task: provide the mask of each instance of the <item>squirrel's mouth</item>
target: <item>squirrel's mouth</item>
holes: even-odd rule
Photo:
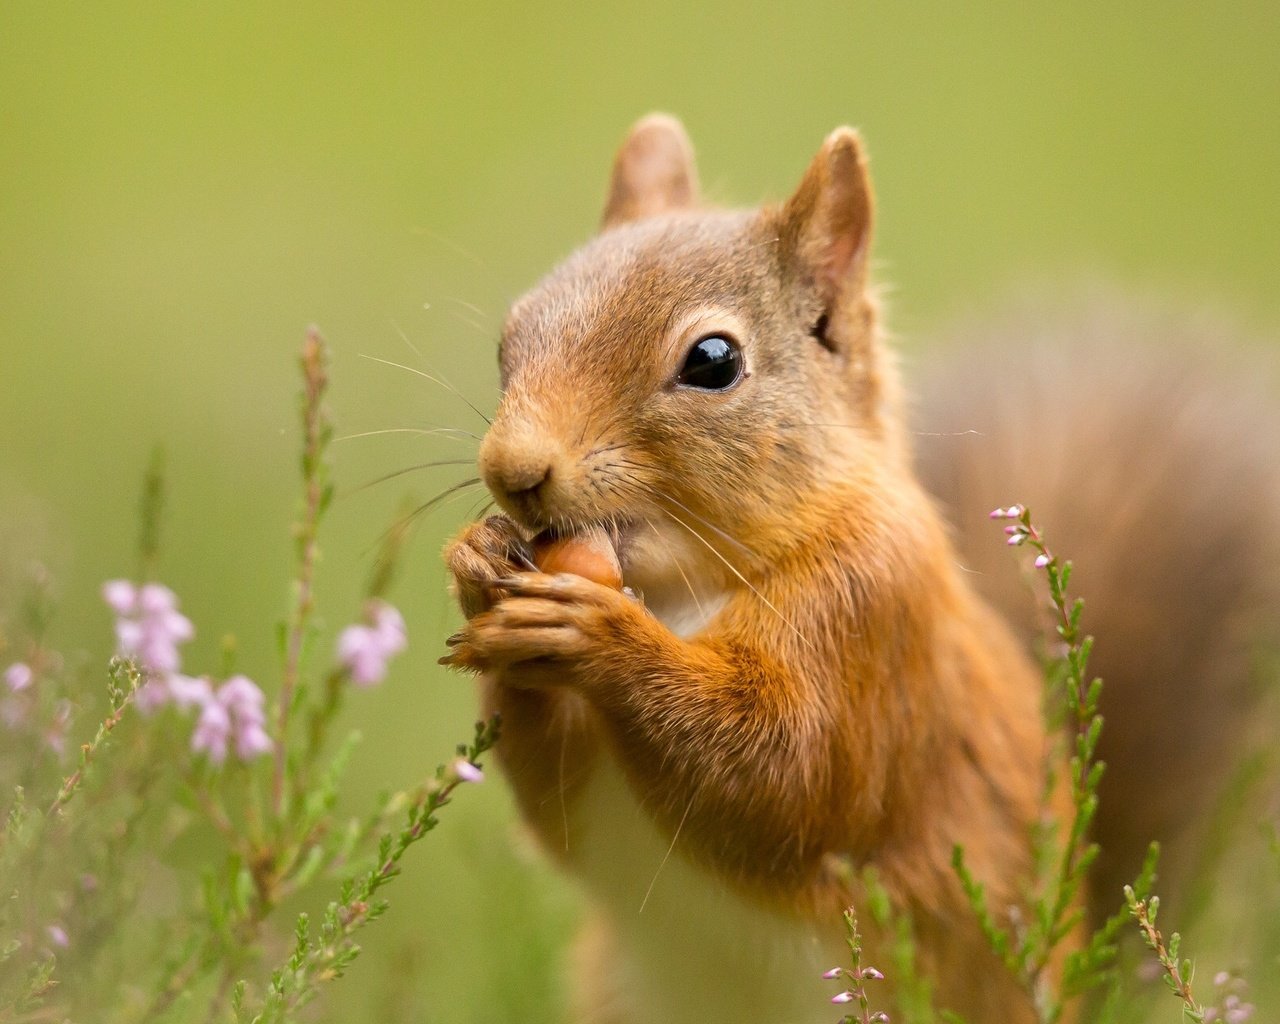
[[[628,541],[635,535],[636,525],[632,520],[614,520],[587,520],[580,522],[562,522],[537,529],[529,529],[526,524],[517,524],[525,528],[526,539],[529,545],[549,544],[557,540],[565,540],[586,532],[598,530],[604,534],[613,548],[622,567],[626,568],[626,551],[629,546]]]
[[[599,530],[606,535],[620,558],[627,539],[634,532],[635,524],[627,520],[611,519],[607,521],[589,520],[579,523],[558,523],[532,531],[531,542],[538,543],[549,542],[569,538],[590,531]]]

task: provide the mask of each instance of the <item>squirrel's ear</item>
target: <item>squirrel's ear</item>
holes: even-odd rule
[[[779,238],[784,251],[811,273],[830,302],[839,299],[852,286],[856,292],[864,285],[871,232],[873,199],[867,164],[858,134],[852,128],[842,127],[831,133],[810,165],[798,189],[780,211]]]
[[[650,114],[635,124],[616,156],[602,223],[604,228],[674,210],[691,207],[697,203],[698,187],[692,146],[682,125],[676,118],[663,114]]]

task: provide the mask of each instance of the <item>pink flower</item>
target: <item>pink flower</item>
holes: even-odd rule
[[[33,670],[26,663],[18,662],[13,664],[5,671],[4,676],[5,681],[11,691],[18,692],[25,690],[31,685],[34,677]]]
[[[265,704],[265,696],[259,687],[244,675],[235,675],[227,680],[218,690],[218,698],[224,705],[240,714],[262,720],[262,710]]]
[[[867,967],[862,969],[861,974],[862,978],[872,980],[883,980],[885,976],[882,972],[873,967]]]
[[[135,587],[131,582],[124,580],[114,580],[104,583],[102,589],[102,595],[106,604],[119,615],[123,616],[133,614],[137,608],[137,592]]]
[[[832,980],[838,978],[844,973],[843,968],[839,967],[834,967],[822,973],[821,977],[826,980]]]
[[[340,633],[337,643],[338,662],[349,671],[353,683],[363,687],[372,686],[385,678],[388,660],[408,646],[404,621],[399,611],[384,601],[370,601],[366,611],[369,624],[350,625]]]
[[[844,991],[832,997],[830,1001],[834,1004],[844,1004],[853,1001],[855,997],[851,991]]]
[[[988,514],[990,519],[1017,519],[1021,517],[1024,510],[1022,506],[1016,504],[1005,508],[997,508],[993,510]]]
[[[190,641],[194,636],[194,629],[190,620],[177,610],[178,601],[172,590],[158,583],[151,583],[138,587],[126,580],[113,580],[104,584],[102,590],[103,599],[116,614],[117,655],[134,660],[146,676],[159,678],[163,683],[180,668],[178,645]],[[172,694],[167,686],[146,686],[153,681],[150,677],[139,692],[138,707],[146,714],[166,703],[169,696],[184,693],[181,682]]]
[[[1047,554],[1041,553],[1034,561],[1034,566],[1037,568],[1044,568],[1049,565],[1051,559]]]
[[[239,759],[246,762],[264,754],[270,753],[274,748],[273,742],[261,724],[238,722],[235,734],[235,741],[236,753]]]
[[[210,699],[202,707],[191,741],[191,748],[194,752],[206,754],[211,762],[221,765],[225,760],[229,741],[231,734],[231,718],[226,708],[217,699]]]
[[[181,696],[175,692],[174,699],[177,703],[185,697],[200,706],[200,714],[192,736],[191,747],[194,752],[206,754],[211,762],[221,765],[225,760],[230,746],[234,744],[235,754],[242,761],[249,761],[275,748],[265,728],[265,697],[260,688],[245,675],[236,675],[226,680],[215,692],[205,680],[193,680],[178,676],[171,677],[170,684],[180,679],[187,692]]]
[[[137,689],[134,700],[135,705],[143,715],[149,715],[170,702],[172,695],[167,679],[152,677],[145,680]]]
[[[259,687],[244,675],[236,675],[227,680],[216,692],[215,700],[227,713],[237,755],[241,761],[248,761],[273,749],[273,744],[265,729],[265,696]]]
[[[406,627],[401,613],[394,607],[384,602],[378,602],[373,613],[373,628],[388,655],[400,654],[407,646]]]
[[[143,614],[153,616],[162,616],[167,613],[175,611],[177,607],[177,599],[172,590],[161,584],[151,583],[144,585],[138,590],[136,600],[137,607]]]
[[[60,948],[65,948],[69,946],[69,938],[64,928],[57,924],[52,924],[46,927],[46,932],[51,942],[56,946]]]
[[[450,771],[452,778],[460,782],[482,782],[484,777],[482,770],[463,757],[458,757],[452,763]]]
[[[195,707],[200,707],[212,697],[212,691],[209,682],[203,678],[195,678],[175,673],[164,680],[167,690],[167,695],[179,709],[184,710]]]

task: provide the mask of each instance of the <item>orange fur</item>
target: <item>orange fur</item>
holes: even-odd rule
[[[768,939],[734,938],[660,908],[643,912],[669,861],[655,857],[647,892],[616,890],[634,884],[599,853],[615,828],[650,828],[712,905],[798,929],[825,950],[840,937],[839,911],[854,895],[832,862],[874,867],[895,900],[915,916],[924,967],[936,978],[938,1002],[976,1021],[1032,1021],[1030,1004],[987,950],[949,864],[957,842],[999,916],[1018,904],[1029,865],[1028,832],[1040,806],[1044,752],[1039,673],[1005,624],[972,591],[937,512],[914,476],[894,364],[881,342],[865,267],[871,231],[871,190],[857,135],[845,128],[831,134],[788,203],[756,212],[699,209],[688,140],[669,117],[644,120],[618,156],[603,232],[514,305],[502,336],[503,399],[481,449],[480,470],[505,513],[469,527],[445,552],[468,623],[453,641],[452,663],[481,671],[484,708],[504,716],[499,753],[522,814],[550,855],[579,878],[596,907],[584,1021],[708,1021],[704,1006],[761,1008],[760,1024],[830,1017],[815,978],[812,1008],[772,1010],[778,986],[758,960]],[[612,531],[633,597],[579,578],[526,572],[518,553],[536,532]],[[694,391],[677,385],[689,345],[710,334],[732,335],[743,350],[747,374],[725,391]],[[694,978],[689,963],[662,963],[663,928],[702,937],[714,975]],[[616,770],[631,804],[602,822],[591,794]]]

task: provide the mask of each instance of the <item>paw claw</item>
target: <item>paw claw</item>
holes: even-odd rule
[[[524,551],[524,550],[516,548],[512,550],[513,560],[519,563],[526,569],[531,572],[536,572],[540,571],[538,567],[531,557]]]

